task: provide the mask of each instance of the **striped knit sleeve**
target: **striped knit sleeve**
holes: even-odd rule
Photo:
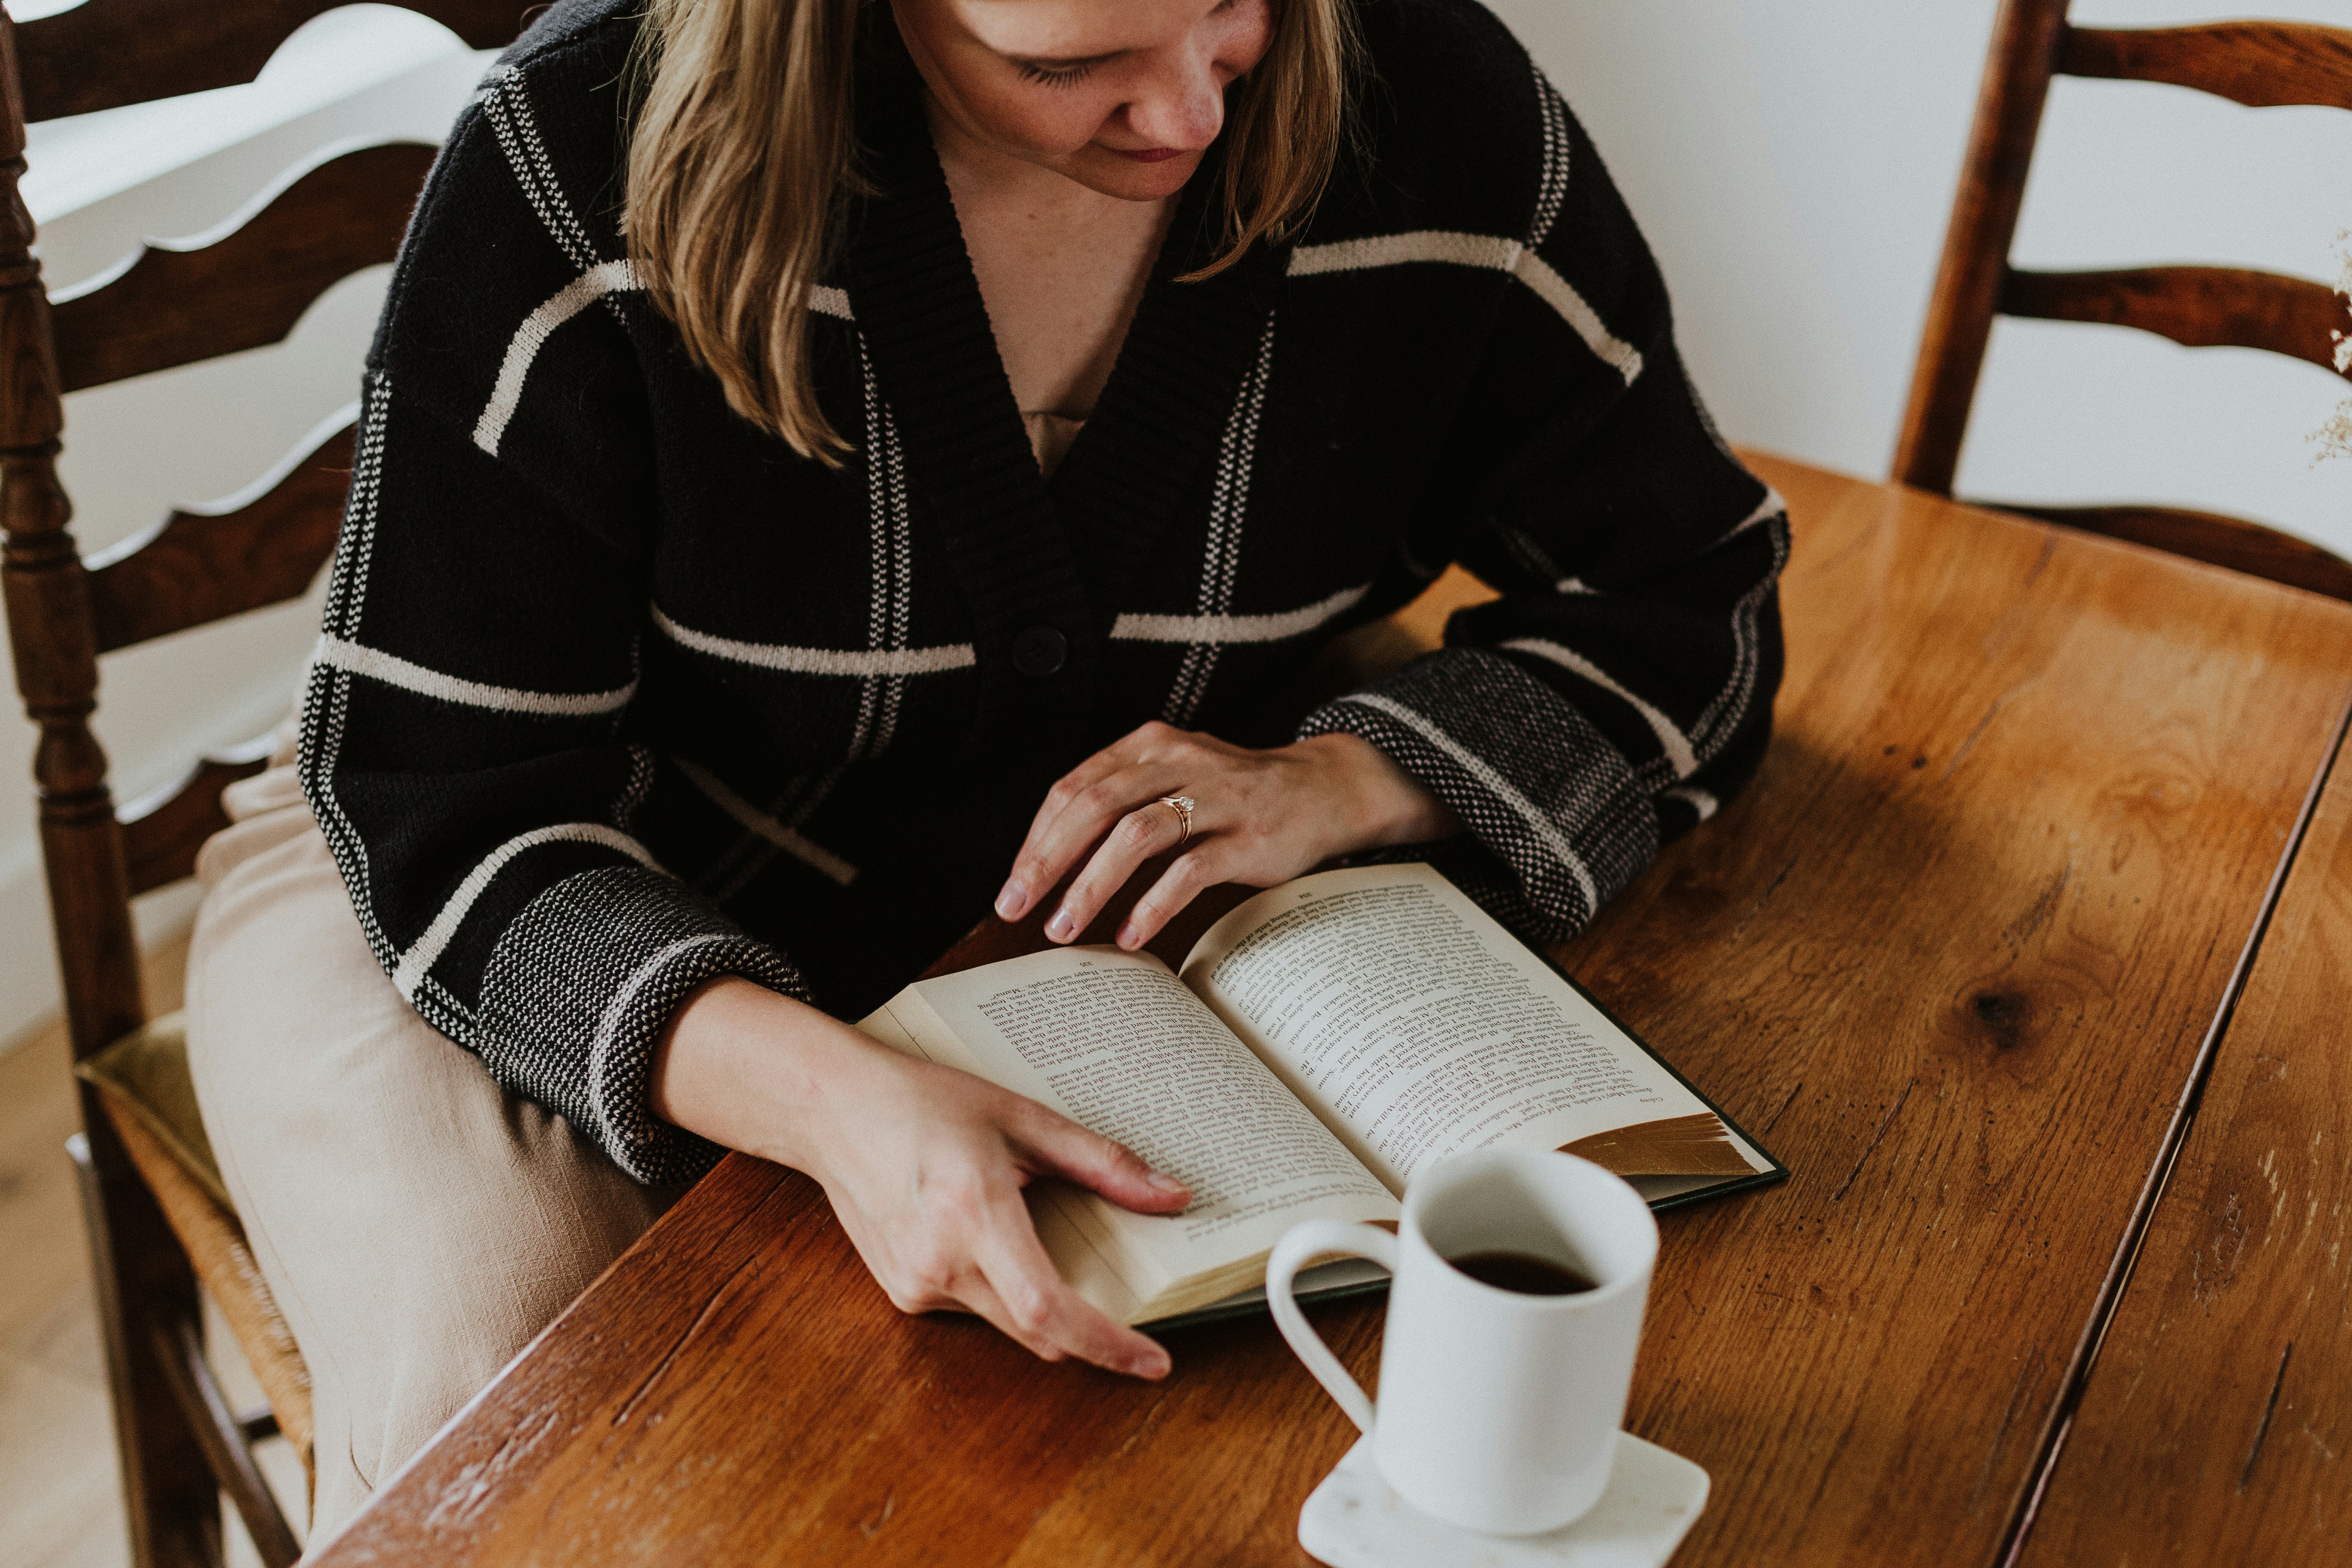
[[[708,977],[737,973],[789,994],[804,994],[795,969],[663,868],[631,831],[655,768],[626,727],[649,595],[647,559],[655,502],[644,392],[612,279],[626,276],[549,177],[524,77],[508,72],[461,124],[427,188],[400,260],[368,374],[354,478],[303,707],[300,778],[377,960],[424,1019],[479,1057],[499,1083],[566,1117],[636,1180],[659,1184],[698,1175],[721,1151],[650,1115],[647,1091],[655,1043],[677,1003]]]
[[[1395,852],[1434,858],[1508,924],[1543,941],[1571,935],[1651,862],[1661,844],[1711,816],[1761,763],[1782,661],[1776,585],[1789,546],[1782,505],[1723,445],[1683,372],[1661,276],[1591,144],[1557,95],[1530,66],[1543,138],[1542,172],[1475,378],[1406,547],[1419,572],[1460,562],[1503,595],[1452,617],[1444,648],[1309,714],[1300,733],[1353,732],[1382,750],[1458,813],[1467,841]]]

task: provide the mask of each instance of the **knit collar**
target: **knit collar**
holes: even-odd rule
[[[1219,227],[1213,211],[1223,143],[1188,183],[1129,333],[1094,412],[1050,485],[1040,476],[998,350],[923,110],[919,81],[903,57],[861,81],[861,131],[873,195],[859,202],[845,258],[846,289],[880,389],[891,405],[916,480],[935,509],[971,616],[984,693],[1077,716],[1122,594],[1183,500],[1199,495],[1271,310],[1284,257],[1264,243],[1218,278],[1182,285],[1174,279],[1215,258]],[[1048,682],[1011,674],[1012,640],[1038,625],[1059,631],[1070,648],[1063,672]]]
[[[1201,479],[1214,465],[1243,385],[1255,360],[1287,258],[1287,248],[1256,243],[1237,265],[1209,279],[1181,284],[1175,279],[1213,263],[1225,249],[1217,200],[1224,147],[1221,141],[1189,182],[1112,372],[1094,411],[1055,479],[1054,492],[1099,606],[1112,614],[1144,556],[1185,501],[1202,495]]]

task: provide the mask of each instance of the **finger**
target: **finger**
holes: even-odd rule
[[[1025,1329],[1003,1301],[972,1253],[971,1239],[989,1220],[990,1206],[983,1203],[970,1211],[966,1219],[949,1232],[916,1237],[912,1248],[869,1248],[863,1224],[850,1224],[855,1209],[836,1205],[836,1210],[877,1280],[896,1309],[911,1315],[937,1311],[966,1311],[981,1317],[1043,1359],[1056,1362],[1066,1353],[1056,1342]]]
[[[1082,1126],[1034,1100],[1008,1094],[1013,1106],[1002,1119],[1017,1157],[1030,1174],[1058,1176],[1129,1209],[1145,1214],[1167,1214],[1180,1211],[1191,1202],[1191,1190],[1177,1177],[1157,1171],[1127,1146]]]
[[[975,1240],[974,1257],[1011,1327],[1006,1331],[1032,1349],[1040,1343],[1106,1369],[1148,1379],[1164,1377],[1171,1366],[1167,1352],[1152,1340],[1118,1322],[1083,1299],[1061,1278],[1039,1240],[1026,1205],[1013,1193],[995,1208]]]
[[[1128,751],[1129,741],[1124,740],[1092,755],[1051,786],[1037,810],[1021,847],[1016,853],[1012,872],[994,906],[1001,919],[1017,920],[1053,886],[1052,880],[1039,881],[1036,864],[1042,845],[1052,826],[1075,798],[1101,779],[1135,762]]]
[[[988,1279],[984,1270],[975,1264],[955,1285],[951,1301],[938,1310],[961,1310],[980,1317],[1042,1360],[1054,1363],[1064,1359],[1069,1352],[1050,1338],[1025,1330]]]
[[[908,1313],[960,1310],[979,1316],[1042,1360],[1054,1363],[1073,1355],[1114,1371],[1151,1378],[1164,1375],[1170,1365],[1166,1352],[1151,1341],[1118,1324],[1081,1299],[1061,1278],[1038,1240],[1019,1188],[1007,1186],[964,1226],[963,1234],[949,1246],[956,1256],[952,1261],[935,1255],[928,1264],[918,1258],[904,1272],[910,1283],[888,1291],[894,1304]]]
[[[1186,835],[1182,814],[1156,799],[1130,810],[1118,819],[1068,889],[1045,931],[1049,939],[1058,942],[1074,942],[1148,858],[1176,847]]]
[[[1132,952],[1150,941],[1203,889],[1231,879],[1223,868],[1223,856],[1214,845],[1203,845],[1179,857],[1136,903],[1115,938],[1118,946]]]
[[[1043,826],[1015,862],[1012,880],[1041,899],[1063,880],[1125,814],[1176,788],[1186,769],[1181,758],[1170,757],[1129,764],[1101,774],[1067,799],[1052,821]]]
[[[1149,796],[1130,795],[1109,809],[1079,823],[1066,821],[1074,806],[1093,799],[1089,793],[1113,774],[1139,765],[1160,763],[1163,772],[1170,753],[1195,743],[1195,737],[1158,721],[1148,722],[1082,763],[1052,786],[1035,816],[996,908],[1001,918],[1016,921],[1055,886],[1086,846],[1097,839],[1117,812]]]

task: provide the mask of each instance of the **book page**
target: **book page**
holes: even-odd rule
[[[1158,958],[1110,948],[1085,948],[1037,953],[919,983],[886,1009],[928,1055],[978,1073],[1125,1144],[1155,1167],[1188,1183],[1194,1201],[1178,1216],[1140,1215],[1061,1184],[1039,1184],[1057,1216],[1040,1232],[1069,1227],[1081,1235],[1143,1301],[1171,1283],[1259,1257],[1299,1218],[1395,1219],[1399,1211],[1389,1193]]]
[[[1409,865],[1357,868],[1309,876],[1257,896],[1214,925],[1187,957],[1182,976],[1394,1193],[1431,1161],[1488,1144],[1555,1149],[1648,1124],[1668,1123],[1654,1135],[1626,1140],[1669,1170],[1704,1118],[1703,1142],[1714,1150],[1681,1168],[1739,1174],[1766,1165],[1732,1148],[1712,1111],[1567,982],[1430,867]]]

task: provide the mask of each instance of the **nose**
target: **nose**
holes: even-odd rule
[[[1132,132],[1150,146],[1195,151],[1209,147],[1221,132],[1224,110],[1223,90],[1211,54],[1185,49],[1170,51],[1170,57],[1126,105],[1126,117]]]

